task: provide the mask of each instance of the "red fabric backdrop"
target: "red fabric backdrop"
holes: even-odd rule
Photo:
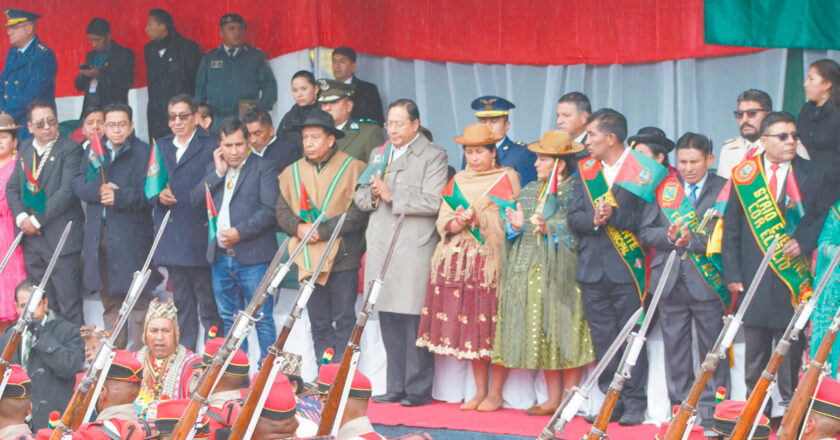
[[[2,6],[20,8],[43,14],[37,33],[57,53],[59,66],[57,96],[77,95],[72,82],[89,46],[84,30],[90,19],[98,15],[110,21],[114,40],[134,50],[137,57],[135,86],[145,86],[142,48],[148,39],[144,30],[149,7],[162,7],[171,13],[180,32],[207,50],[219,44],[218,19],[226,12],[239,12],[249,25],[249,41],[273,57],[310,47],[350,45],[360,52],[384,56],[441,61],[546,65],[551,64],[603,64],[648,62],[749,52],[755,49],[705,45],[703,35],[703,0],[531,0],[527,2],[503,0],[285,0],[179,0],[138,1],[120,0],[8,0]],[[3,38],[1,50],[6,51],[9,42]]]

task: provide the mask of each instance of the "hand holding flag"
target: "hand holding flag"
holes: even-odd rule
[[[168,187],[168,176],[164,160],[155,140],[153,138],[149,162],[144,187],[144,192],[148,200],[160,194],[163,189]]]
[[[646,201],[648,203],[653,203],[655,199],[655,190],[668,174],[668,170],[663,166],[654,160],[632,149],[631,148],[619,169],[614,181],[614,184],[623,188]]]
[[[97,127],[94,125],[94,133],[90,143],[88,155],[88,164],[86,172],[86,177],[88,182],[93,182],[96,176],[97,172],[101,172],[103,184],[105,182],[104,169],[102,165],[104,161],[104,157],[105,153]]]
[[[205,189],[206,209],[208,220],[208,242],[212,242],[217,234],[217,214],[209,187],[205,181]]]

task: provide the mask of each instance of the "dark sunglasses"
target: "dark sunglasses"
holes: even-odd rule
[[[789,137],[792,138],[797,141],[800,139],[800,135],[797,133],[780,133],[776,134],[770,134],[762,135],[768,137],[773,137],[778,138],[781,142],[787,141]]]
[[[177,120],[175,119],[179,119],[182,121],[186,121],[193,114],[186,113],[182,114],[169,114],[167,119],[171,122]]]
[[[764,112],[767,110],[761,109],[749,109],[745,110],[739,110],[733,111],[734,117],[738,120],[742,119],[745,115],[749,118],[752,118],[756,116],[758,112]]]

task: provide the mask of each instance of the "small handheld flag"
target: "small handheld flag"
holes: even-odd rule
[[[441,194],[442,198],[454,212],[459,206],[466,210],[469,209],[470,205],[457,183],[454,176],[452,178],[443,190]],[[469,227],[470,232],[479,243],[484,244],[484,242],[481,237],[479,228]]]
[[[389,159],[391,148],[390,144],[387,140],[382,146],[377,149],[375,154],[370,159],[370,161],[357,180],[357,184],[369,184],[372,177],[376,175],[379,171],[384,180],[387,169],[389,163]]]
[[[548,179],[544,184],[539,195],[537,205],[537,211],[543,219],[551,217],[557,211],[557,199],[558,171],[559,159],[556,159],[550,175]]]
[[[22,176],[23,181],[22,204],[41,214],[45,213],[46,195],[40,188],[38,182],[27,167],[21,158],[21,164],[25,172],[25,176]]]
[[[94,126],[94,135],[91,140],[88,155],[88,165],[86,171],[86,177],[88,182],[93,182],[97,174],[101,169],[105,153],[97,128]],[[103,170],[103,183],[104,181],[104,172]]]
[[[217,214],[208,185],[205,182],[205,188],[206,208],[208,220],[208,242],[212,242],[217,234]]]
[[[168,184],[168,175],[162,155],[155,140],[153,140],[144,188],[144,192],[147,198],[150,199],[158,195]]]
[[[300,196],[299,207],[299,216],[307,223],[311,223],[320,216],[320,211],[311,200],[301,180],[299,192]]]
[[[506,219],[506,208],[515,209],[514,194],[512,183],[506,171],[503,171],[500,177],[485,191],[484,195],[498,205],[499,212],[502,219],[504,222]]]
[[[663,166],[654,160],[630,148],[629,153],[624,160],[615,178],[614,183],[646,201],[648,203],[653,203],[656,189],[664,178],[668,175],[668,170]]]

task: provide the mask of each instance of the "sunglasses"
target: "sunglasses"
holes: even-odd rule
[[[33,122],[33,125],[38,129],[42,130],[49,127],[55,126],[59,125],[57,119],[53,118],[49,118],[47,119],[36,122]]]
[[[739,110],[733,111],[734,117],[738,120],[742,119],[745,115],[749,118],[753,118],[760,112],[764,112],[767,110],[761,109],[748,109],[746,110]]]
[[[783,142],[791,138],[797,141],[801,138],[799,134],[794,132],[795,133],[787,133],[769,134],[763,135],[763,136],[776,138]]]
[[[193,114],[188,113],[185,113],[181,114],[169,114],[167,119],[171,122],[176,121],[174,120],[179,119],[182,121],[187,121],[187,119]]]

